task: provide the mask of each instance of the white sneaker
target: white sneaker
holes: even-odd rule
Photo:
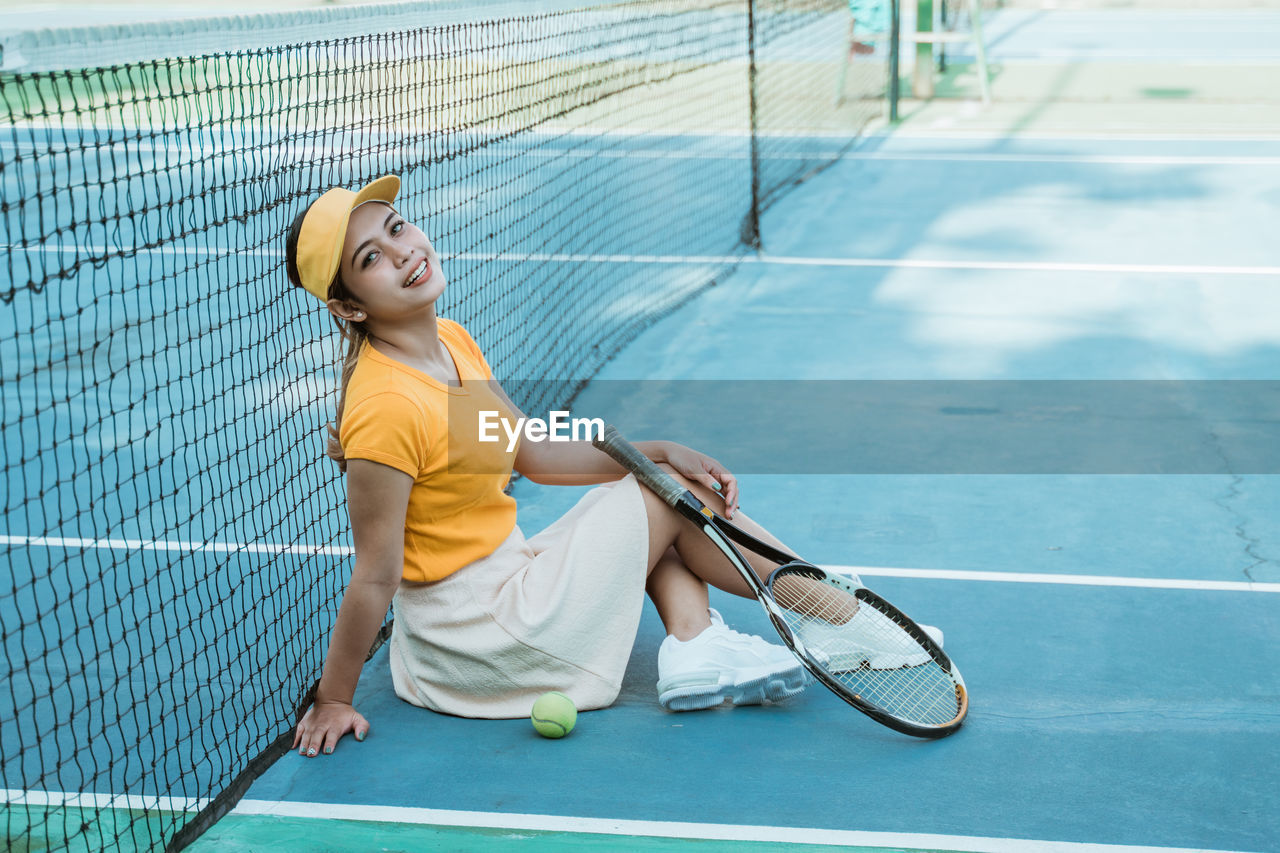
[[[944,643],[944,634],[939,628],[921,623],[917,623],[924,632],[941,648]],[[859,575],[853,574],[848,576],[855,586],[864,587],[865,585]],[[878,615],[882,615],[877,611],[873,611]]]
[[[941,629],[936,627],[920,623],[917,623],[922,630],[941,648],[944,644],[944,635]],[[880,611],[870,607],[859,608],[865,610],[868,617],[881,621],[886,624],[886,628],[892,631],[901,630],[896,628],[889,628],[893,623],[889,618]]]
[[[802,664],[787,648],[767,642],[758,636],[746,635],[728,628],[717,611],[710,609],[711,626],[689,641],[683,642],[669,635],[659,648],[657,689],[661,706],[672,711],[696,710],[714,707],[730,701],[735,705],[760,704],[766,701],[777,701],[799,694],[807,687],[809,680]]]
[[[944,647],[944,635],[942,630],[936,627],[921,623],[917,623],[922,630],[930,637],[939,648]]]
[[[723,629],[729,634],[746,640],[756,650],[761,654],[769,656],[771,660],[781,663],[799,662],[789,648],[778,643],[770,642],[759,636],[743,634],[729,629],[719,612],[713,608],[707,608],[712,626]]]
[[[856,641],[847,637],[841,628],[816,620],[805,625],[801,631],[801,640],[810,651],[834,672],[851,671],[865,665],[871,669],[882,670],[916,666],[929,662],[930,657],[883,613],[865,605],[860,607],[851,620],[861,620],[863,629],[870,632],[859,637]],[[920,625],[922,630],[941,648],[944,634],[934,626]]]

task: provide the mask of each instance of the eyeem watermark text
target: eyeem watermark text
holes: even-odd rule
[[[569,418],[569,411],[551,411],[548,421],[538,418],[519,418],[514,422],[501,418],[499,411],[479,411],[478,441],[491,443],[500,441],[499,427],[507,438],[507,452],[513,451],[521,434],[527,441],[538,442],[548,440],[553,442],[588,441],[603,437],[605,424],[601,418]]]

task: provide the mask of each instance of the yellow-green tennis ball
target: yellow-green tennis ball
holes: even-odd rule
[[[531,715],[531,720],[534,728],[541,735],[548,738],[561,738],[573,730],[577,716],[577,710],[572,700],[563,693],[553,691],[542,694],[534,703]]]

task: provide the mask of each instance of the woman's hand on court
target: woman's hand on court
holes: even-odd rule
[[[329,701],[316,703],[308,710],[296,728],[292,749],[299,749],[304,756],[313,757],[322,751],[326,754],[332,753],[341,737],[354,731],[356,741],[363,741],[369,729],[369,722],[349,704]]]
[[[718,492],[725,501],[725,517],[731,520],[738,509],[738,487],[736,479],[721,463],[711,457],[680,445],[674,445],[668,448],[666,461],[678,472],[688,479],[703,485]]]

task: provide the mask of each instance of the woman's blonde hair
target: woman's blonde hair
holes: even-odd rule
[[[348,385],[357,363],[359,354],[369,336],[365,322],[346,321],[331,315],[346,346],[338,390],[338,401],[334,419],[327,427],[326,455],[336,462],[340,469],[345,475],[347,464],[340,438],[341,423]],[[303,221],[307,211],[305,210],[296,216],[289,230],[286,241],[286,266],[289,279],[296,287],[302,287],[297,265],[297,245]],[[327,293],[328,298],[355,303],[355,298],[343,281],[339,270],[330,284]]]

